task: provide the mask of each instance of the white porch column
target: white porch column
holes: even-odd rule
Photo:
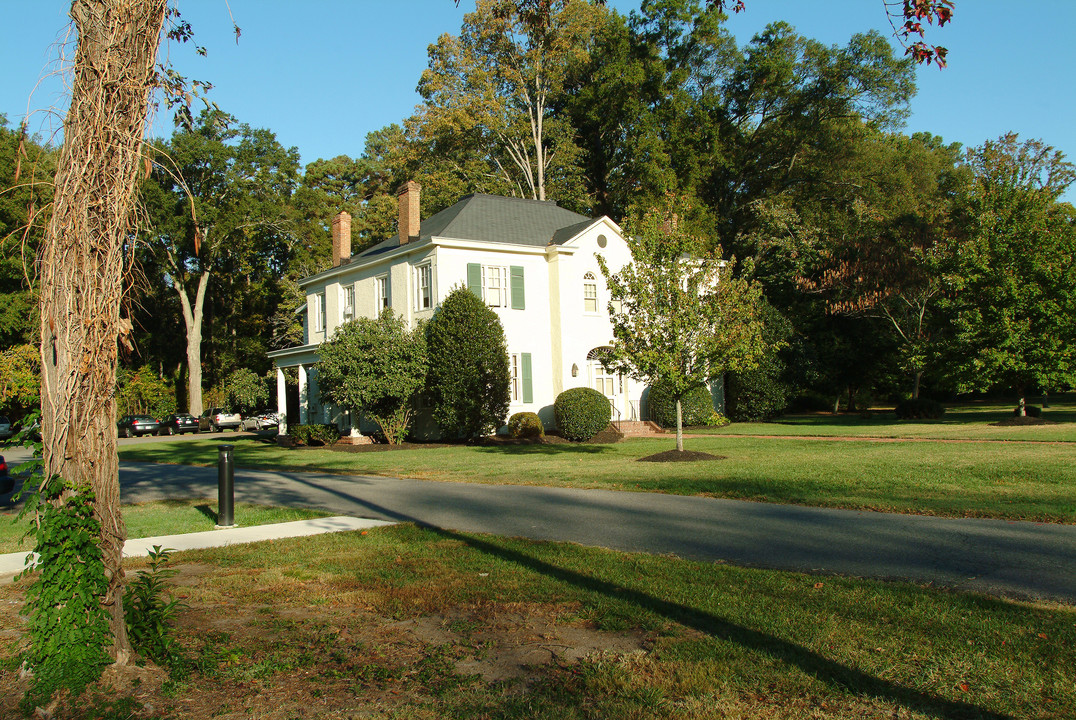
[[[287,435],[287,406],[286,381],[283,369],[277,366],[277,409],[279,420],[278,435]]]
[[[309,424],[309,416],[308,412],[309,406],[309,392],[307,380],[307,373],[305,365],[301,364],[298,367],[299,411],[300,424]]]

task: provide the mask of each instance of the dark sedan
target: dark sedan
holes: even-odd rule
[[[185,432],[195,433],[199,432],[199,424],[198,419],[189,414],[184,413],[167,416],[160,424],[159,434],[164,435],[173,435],[187,433]]]
[[[118,428],[118,432],[120,436],[129,438],[135,436],[140,436],[150,434],[156,434],[160,428],[160,424],[158,420],[148,415],[131,415],[122,417],[117,424]]]
[[[11,492],[14,488],[14,479],[10,476],[7,464],[3,456],[0,456],[0,494],[5,494]]]

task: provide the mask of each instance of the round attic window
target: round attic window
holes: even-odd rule
[[[600,234],[597,238],[597,245],[601,248],[605,248],[607,244],[607,239],[604,234]]]

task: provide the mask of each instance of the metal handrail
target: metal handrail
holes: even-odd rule
[[[618,432],[622,432],[622,425],[621,412],[616,406],[613,400],[607,397],[606,398],[610,405],[611,409],[611,413],[616,412],[617,420],[615,425]]]

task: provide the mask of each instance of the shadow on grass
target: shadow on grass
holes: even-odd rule
[[[349,496],[375,512],[428,529],[444,538],[459,541],[480,552],[507,561],[588,592],[602,595],[617,602],[630,603],[641,609],[694,629],[711,637],[736,644],[745,649],[774,658],[799,669],[829,686],[854,694],[863,693],[898,704],[909,710],[938,718],[977,718],[981,720],[1012,720],[1012,716],[988,710],[970,703],[951,699],[886,680],[828,658],[815,651],[782,638],[732,622],[726,618],[691,606],[654,596],[646,592],[551,564],[538,558],[471,536],[438,527],[372,502]]]
[[[507,444],[476,446],[476,450],[485,454],[510,455],[594,455],[609,452],[614,449],[607,445],[592,445],[573,443],[538,443],[534,444]]]
[[[214,525],[218,525],[218,514],[207,504],[202,504],[195,506],[195,509],[208,519],[212,521]]]

